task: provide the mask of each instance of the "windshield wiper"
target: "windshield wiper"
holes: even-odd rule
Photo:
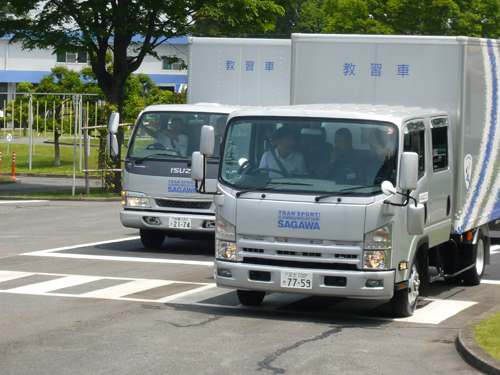
[[[340,196],[345,195],[356,190],[373,187],[379,187],[379,185],[363,185],[365,186],[360,186],[349,188],[343,189],[337,192],[315,197],[315,201],[318,202],[322,199],[334,196]]]
[[[241,195],[252,191],[261,190],[266,190],[276,185],[284,185],[305,186],[314,186],[311,184],[304,183],[290,182],[268,182],[264,185],[237,192],[235,193],[236,197],[242,196]]]
[[[157,156],[173,156],[177,158],[188,159],[190,158],[186,157],[180,155],[176,152],[175,154],[169,153],[156,153],[149,155],[143,157],[136,160],[135,159],[135,164],[141,164],[143,160],[144,160]],[[171,151],[175,152],[174,150]]]

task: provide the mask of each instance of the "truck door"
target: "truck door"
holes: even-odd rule
[[[430,247],[448,240],[451,227],[451,201],[452,179],[452,161],[450,143],[449,118],[443,117],[430,118],[430,160],[428,167],[428,183],[429,191],[427,204],[426,231],[429,235]]]

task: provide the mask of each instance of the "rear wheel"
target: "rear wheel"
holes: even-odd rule
[[[418,302],[419,294],[420,278],[419,271],[419,267],[417,259],[415,257],[411,270],[410,276],[408,282],[408,288],[401,290],[396,291],[391,301],[391,308],[394,315],[400,317],[407,317],[412,316],[416,308]]]
[[[265,296],[265,292],[259,291],[237,290],[237,295],[239,300],[242,305],[249,306],[257,306],[261,304]]]
[[[486,248],[485,244],[486,242],[484,237],[482,233],[479,233],[477,243],[473,247],[473,259],[475,262],[475,266],[465,272],[464,272],[462,277],[465,284],[472,286],[479,285],[481,281],[484,272],[485,262],[485,256]]]
[[[141,229],[140,230],[140,235],[143,246],[149,249],[161,247],[165,239],[165,233],[160,231]]]

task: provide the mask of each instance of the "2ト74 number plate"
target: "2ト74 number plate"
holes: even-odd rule
[[[170,228],[187,229],[191,229],[191,218],[187,217],[169,217],[169,226]]]
[[[306,289],[312,289],[312,273],[306,272],[281,271],[281,287],[287,288]]]

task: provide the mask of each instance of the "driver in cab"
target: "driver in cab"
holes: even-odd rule
[[[293,173],[306,173],[306,167],[304,157],[298,152],[292,150],[295,143],[295,138],[290,128],[280,127],[274,135],[274,139],[276,146],[276,148],[264,153],[260,162],[259,169],[264,169],[262,172],[266,174],[270,177],[289,177],[293,175]]]
[[[188,138],[183,132],[185,126],[181,117],[174,117],[171,121],[170,127],[164,125],[160,127],[159,122],[157,118],[152,118],[149,122],[150,128],[143,126],[143,129],[161,145],[167,150],[172,150],[183,156],[187,156]]]

